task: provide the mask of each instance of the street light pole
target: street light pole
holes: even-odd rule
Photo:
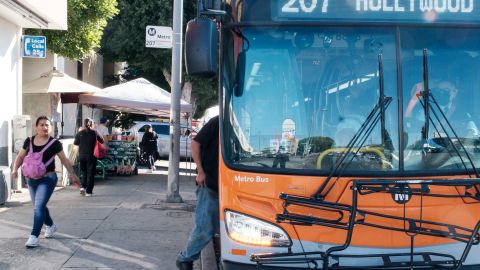
[[[176,203],[183,202],[183,201],[179,193],[179,172],[180,150],[180,106],[181,92],[182,70],[182,52],[183,10],[183,0],[174,0],[173,19],[173,35],[172,58],[172,81],[171,98],[170,121],[170,135],[169,158],[167,197],[167,202]]]

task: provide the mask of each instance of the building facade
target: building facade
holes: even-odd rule
[[[21,41],[24,28],[48,29],[67,30],[67,0],[0,0],[0,80],[1,84],[0,89],[1,93],[0,104],[0,166],[9,166],[13,163],[12,148],[12,120],[14,115],[19,115],[23,114],[22,102],[22,73],[23,65]]]

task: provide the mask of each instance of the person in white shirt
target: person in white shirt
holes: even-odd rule
[[[100,120],[100,123],[97,128],[96,126],[96,131],[102,136],[106,144],[108,140],[109,131],[107,126],[106,125],[108,124],[108,120],[106,117],[102,117]]]

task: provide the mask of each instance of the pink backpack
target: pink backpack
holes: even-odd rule
[[[55,159],[55,155],[49,160],[44,164],[42,160],[43,158],[43,153],[57,140],[53,139],[39,152],[33,152],[32,137],[30,137],[30,145],[28,154],[25,157],[23,161],[22,170],[24,176],[31,179],[39,179],[43,177],[46,173],[46,169],[48,166]]]

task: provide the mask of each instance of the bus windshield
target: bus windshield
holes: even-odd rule
[[[480,160],[479,106],[475,102],[479,96],[480,33],[479,29],[386,27],[323,27],[312,26],[305,28],[280,26],[271,27],[242,28],[246,61],[244,69],[245,79],[240,94],[234,94],[235,60],[232,46],[225,46],[223,79],[226,101],[225,160],[233,166],[271,170],[294,170],[300,173],[326,173],[332,169],[352,139],[379,101],[380,91],[378,56],[382,57],[385,96],[392,97],[393,101],[385,110],[384,125],[377,124],[366,134],[362,144],[356,145],[345,169],[347,173],[360,172],[374,175],[404,171],[437,173],[440,169],[448,173],[461,172],[465,170],[461,160],[466,158],[465,151],[454,152],[445,135],[440,129],[431,128],[426,141],[422,134],[425,123],[425,110],[418,98],[418,93],[423,90],[423,49],[428,51],[430,90],[478,168]],[[426,155],[425,144],[430,147]]]

